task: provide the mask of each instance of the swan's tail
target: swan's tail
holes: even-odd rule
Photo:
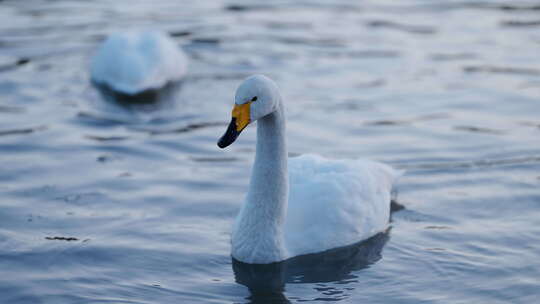
[[[388,174],[390,179],[390,183],[391,191],[390,189],[391,201],[390,206],[391,212],[399,211],[400,210],[405,208],[405,207],[397,202],[398,193],[398,189],[396,186],[398,180],[405,174],[406,170],[400,169],[396,169],[392,167],[388,166],[385,167],[388,167]]]
[[[389,182],[390,185],[394,185],[400,177],[404,175],[406,171],[401,169],[396,169],[392,167],[389,165],[381,163],[377,163],[378,167],[382,170],[383,174]]]

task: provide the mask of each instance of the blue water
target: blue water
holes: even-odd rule
[[[340,301],[348,303],[536,303],[540,297],[540,4],[536,1],[322,1],[282,1],[266,4],[253,1],[85,1],[6,0],[0,3],[0,303],[287,303]],[[288,112],[288,134],[290,154],[317,153],[332,158],[372,158],[408,170],[397,186],[397,201],[406,208],[393,214],[390,230],[372,240],[326,255],[259,269],[233,262],[230,257],[230,227],[246,192],[255,143],[255,127],[248,128],[231,148],[222,151],[215,146],[229,119],[234,91],[241,80],[252,73],[266,73],[281,86]],[[98,44],[109,32],[149,26],[170,32],[191,57],[188,79],[169,101],[150,109],[122,109],[104,101],[90,83],[87,65]]]

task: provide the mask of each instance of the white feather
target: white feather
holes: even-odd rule
[[[323,251],[333,248],[349,245],[368,238],[386,229],[389,222],[391,187],[399,172],[384,164],[367,160],[330,160],[317,155],[304,155],[289,159],[289,173],[290,189],[288,210],[285,228],[285,235],[288,252],[292,256]]]
[[[166,34],[156,31],[134,31],[114,34],[108,37],[100,47],[92,61],[91,68],[91,78],[95,82],[109,86],[113,90],[128,94],[136,94],[149,89],[158,89],[170,82],[178,81],[186,74],[187,66],[187,58],[179,46]]]

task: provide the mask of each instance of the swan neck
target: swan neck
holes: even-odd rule
[[[252,172],[251,182],[248,197],[253,198],[252,202],[263,204],[261,207],[267,209],[269,213],[274,215],[273,220],[280,222],[285,215],[283,210],[286,210],[288,187],[287,154],[285,131],[285,119],[282,107],[279,107],[276,111],[258,120],[256,154]]]
[[[283,231],[285,222],[288,200],[288,186],[287,153],[285,133],[285,119],[283,109],[281,108],[258,120],[256,155],[252,170],[250,185],[246,201],[241,210],[233,231],[232,243],[233,257],[248,263],[268,263],[282,260],[287,257]]]

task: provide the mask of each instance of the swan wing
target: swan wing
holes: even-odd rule
[[[388,224],[390,211],[391,188],[394,180],[400,173],[389,166],[381,163],[365,160],[331,160],[315,155],[304,155],[289,159],[289,180],[290,186],[288,211],[285,228],[285,238],[290,256],[324,251],[329,249],[348,245],[368,238],[386,229]]]

